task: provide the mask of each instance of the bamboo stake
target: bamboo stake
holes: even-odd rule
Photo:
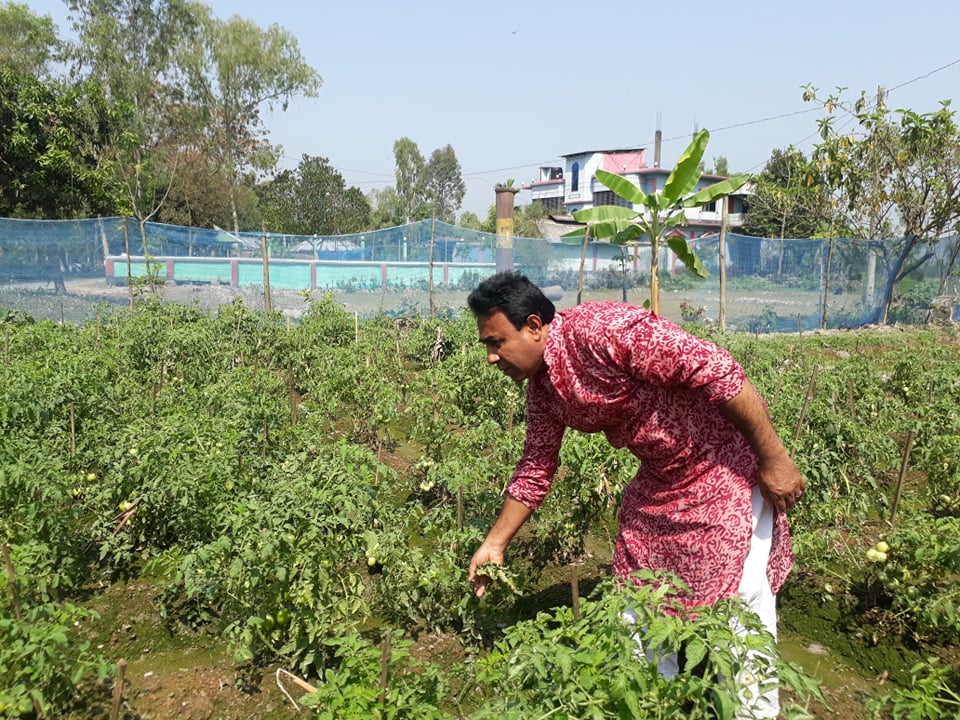
[[[428,283],[429,293],[429,310],[431,318],[435,317],[434,271],[435,235],[436,216],[434,212],[431,225],[431,233],[429,251],[429,279]]]
[[[385,634],[381,660],[381,671],[379,683],[380,689],[379,702],[382,703],[385,701],[387,688],[389,669],[389,665],[392,653],[391,642],[392,631],[388,629]]]
[[[120,659],[117,664],[118,672],[116,681],[113,687],[112,708],[111,706],[110,720],[118,720],[119,716],[123,693],[127,663],[124,659]]]
[[[460,531],[463,529],[463,487],[459,486],[457,489],[457,530]]]
[[[282,674],[288,677],[299,687],[309,693],[317,693],[317,688],[295,675],[284,669],[280,668],[276,672],[276,682],[281,691],[287,698],[299,713],[300,707],[292,697],[283,685],[280,678]]]
[[[719,306],[718,323],[721,331],[726,331],[726,240],[728,221],[727,213],[728,211],[728,204],[726,198],[722,198],[722,203],[721,226],[718,244],[719,278]]]
[[[852,379],[848,379],[847,383],[848,395],[848,400],[849,410],[851,417],[855,417],[855,406],[854,385]]]
[[[818,366],[814,366],[811,377],[798,420],[795,431],[794,438],[794,444],[798,440],[807,409],[815,391]]]
[[[580,616],[580,602],[579,579],[578,571],[576,563],[572,563],[570,567],[571,569],[571,577],[570,581],[571,585],[573,615],[575,620],[579,620]]]
[[[907,467],[915,438],[915,431],[911,429],[908,433],[906,443],[902,455],[901,464],[896,489],[894,501],[891,508],[889,523],[893,525],[897,514],[902,495],[903,488]]]
[[[263,271],[264,295],[264,307],[267,314],[271,313],[271,296],[269,272],[269,258],[266,234],[264,229],[261,239],[261,247]]]

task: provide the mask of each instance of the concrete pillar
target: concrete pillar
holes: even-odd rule
[[[496,214],[496,271],[500,272],[513,270],[514,266],[513,240],[514,230],[514,197],[519,190],[518,188],[503,186],[497,186],[495,190],[496,198],[495,210]]]

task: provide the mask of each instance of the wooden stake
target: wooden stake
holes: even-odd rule
[[[848,379],[847,383],[849,412],[851,417],[855,417],[855,406],[854,385],[852,379]]]
[[[263,271],[264,295],[264,307],[267,314],[271,313],[271,297],[269,271],[269,258],[267,240],[266,234],[264,229],[261,239],[261,247]]]
[[[120,659],[117,664],[117,677],[113,687],[112,705],[110,716],[110,720],[118,720],[122,701],[127,663],[124,659]]]
[[[74,455],[76,454],[76,441],[75,418],[75,407],[74,403],[70,403],[70,420],[71,442],[71,454]]]
[[[385,634],[381,660],[381,671],[379,684],[380,688],[379,702],[382,703],[385,701],[389,671],[389,665],[392,653],[391,646],[391,640],[392,630],[388,629]]]
[[[460,531],[463,529],[463,487],[459,486],[457,489],[457,530]]]
[[[798,420],[795,431],[794,438],[794,444],[798,440],[806,412],[815,392],[817,372],[818,367],[814,366],[811,377]]]
[[[908,433],[906,443],[902,455],[901,464],[896,489],[894,501],[891,508],[889,523],[893,525],[897,514],[902,495],[903,488],[907,467],[915,438],[915,431],[911,429]]]
[[[578,564],[574,563],[570,565],[571,571],[571,577],[570,581],[571,585],[572,601],[572,607],[575,621],[580,619],[580,602],[579,581],[577,565]]]

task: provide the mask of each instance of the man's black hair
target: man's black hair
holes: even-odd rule
[[[496,310],[502,311],[515,328],[519,330],[525,325],[530,315],[538,315],[544,324],[550,324],[555,314],[555,305],[527,277],[517,271],[504,271],[489,277],[470,293],[467,299],[468,306],[476,317],[483,317]]]

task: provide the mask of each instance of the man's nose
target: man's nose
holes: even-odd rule
[[[496,352],[492,351],[487,351],[487,360],[488,364],[494,365],[498,363],[500,358]]]

